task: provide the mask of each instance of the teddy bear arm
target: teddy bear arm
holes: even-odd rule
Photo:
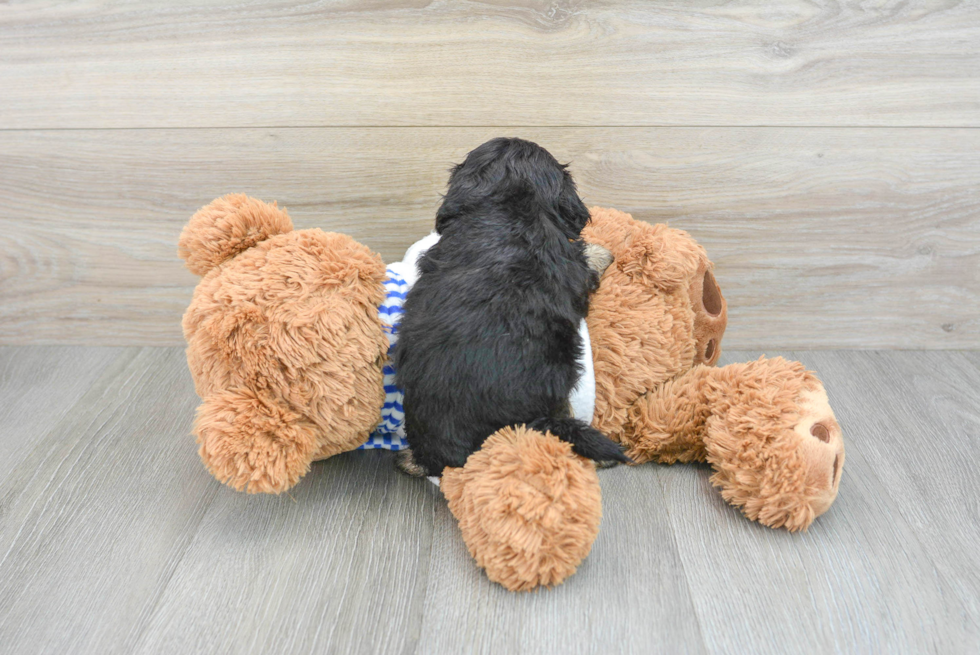
[[[841,432],[820,381],[801,364],[778,357],[717,368],[698,366],[640,397],[630,408],[624,439],[628,455],[638,463],[653,461],[663,463],[707,461],[714,470],[711,480],[726,501],[739,508],[747,517],[774,528],[783,527],[791,531],[806,529],[816,517],[827,511],[836,497],[844,460],[844,447]]]
[[[705,382],[712,370],[702,366],[698,366],[642,395],[629,407],[621,441],[627,449],[627,454],[637,464],[652,461],[667,464],[679,462],[705,461],[704,435],[710,414],[710,408],[705,393]]]

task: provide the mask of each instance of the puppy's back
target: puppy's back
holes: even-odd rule
[[[579,233],[590,217],[566,170],[539,146],[518,140],[493,140],[469,154],[465,162],[453,170],[448,191],[436,218],[441,240],[420,259],[420,277],[408,295],[395,356],[397,379],[405,394],[406,432],[416,461],[437,476],[445,466],[461,466],[486,438],[501,427],[552,417],[567,416],[568,397],[577,380],[582,345],[578,327],[588,310],[588,295],[597,278],[589,271]]]

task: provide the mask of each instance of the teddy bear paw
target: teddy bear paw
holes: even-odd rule
[[[794,428],[800,443],[800,452],[807,466],[806,486],[812,490],[810,494],[810,505],[816,517],[827,511],[837,496],[845,454],[842,432],[831,408],[824,387],[820,385],[815,388],[801,393],[799,401],[800,420]]]
[[[601,515],[601,496],[594,464],[572,452],[570,445],[552,436],[521,426],[504,428],[488,438],[480,450],[470,456],[464,467],[444,469],[441,487],[460,526],[464,540],[471,554],[490,579],[514,592],[559,584],[572,574],[590,550],[598,532]]]

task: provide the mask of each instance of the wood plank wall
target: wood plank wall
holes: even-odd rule
[[[483,3],[353,0],[333,2],[200,2],[195,5],[84,1],[61,5],[37,2],[0,5],[0,305],[0,344],[42,343],[168,345],[181,343],[179,320],[196,281],[176,258],[176,239],[189,214],[215,196],[238,190],[287,205],[296,225],[348,232],[392,260],[429,228],[450,164],[489,137],[512,134],[537,141],[570,164],[585,200],[686,229],[707,247],[731,309],[726,348],[979,348],[980,339],[980,5],[960,2],[547,2],[499,0]]]

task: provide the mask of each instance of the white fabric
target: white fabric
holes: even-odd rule
[[[582,355],[579,361],[582,373],[575,387],[571,393],[569,399],[573,416],[591,425],[593,418],[596,392],[594,366],[592,354],[590,336],[586,320],[580,321],[579,332],[583,344]]]
[[[420,274],[418,268],[417,261],[420,256],[439,241],[440,236],[437,232],[432,232],[409,247],[402,261],[389,264],[388,268],[395,271],[407,282],[409,289],[413,286]]]

